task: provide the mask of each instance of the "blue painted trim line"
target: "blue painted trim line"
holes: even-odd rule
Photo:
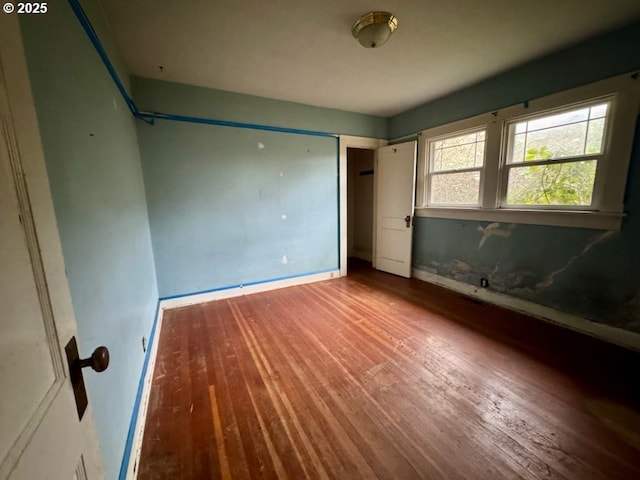
[[[221,287],[189,293],[161,297],[159,301],[169,300],[191,296],[228,290],[236,288],[240,288],[275,282],[278,281],[286,280],[319,274],[333,272],[339,272],[339,267],[329,269],[286,276],[278,277],[270,279],[250,282],[240,284]]]
[[[152,125],[156,119],[170,120],[193,123],[251,129],[263,130],[296,134],[338,138],[337,134],[324,132],[282,127],[227,121],[154,112],[146,112],[142,113],[126,90],[117,73],[86,13],[82,7],[79,0],[68,0],[69,3],[79,22],[83,28],[97,52],[125,102],[134,117],[142,120]]]
[[[128,432],[119,475],[119,480],[126,480],[127,473],[132,451],[135,432],[140,405],[144,388],[144,384],[156,331],[160,306],[160,298],[157,302],[154,320],[147,345],[147,349],[141,373],[137,392]]]
[[[140,112],[142,118],[150,120],[146,123],[150,123],[157,119],[209,125],[222,126],[249,129],[262,130],[285,133],[325,137],[336,138],[340,137],[336,134],[309,130],[281,127],[248,123],[219,120],[171,114],[167,114],[156,112]]]
[[[142,117],[132,98],[130,97],[120,79],[101,42],[90,21],[80,3],[79,0],[68,0],[68,1],[80,24],[82,26],[94,47],[119,91],[132,114],[137,118],[148,121]]]

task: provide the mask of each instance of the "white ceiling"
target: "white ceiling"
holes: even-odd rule
[[[399,113],[555,50],[565,47],[597,34],[640,19],[640,0],[628,0],[267,0],[99,0],[109,27],[132,74],[253,95],[387,117]],[[365,50],[351,35],[351,25],[360,15],[373,10],[390,11],[398,17],[398,29],[383,47]]]

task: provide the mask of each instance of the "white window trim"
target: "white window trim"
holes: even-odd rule
[[[486,138],[485,141],[485,153],[482,166],[453,170],[433,171],[433,159],[429,159],[430,163],[428,166],[425,159],[424,199],[425,203],[430,196],[430,191],[433,177],[439,175],[444,175],[463,172],[478,171],[480,176],[480,184],[479,201],[481,201],[482,195],[482,185],[484,178],[484,173],[486,162]],[[430,148],[430,143],[456,136],[463,135],[486,130],[486,125],[481,125],[474,128],[456,132],[454,135],[448,134],[437,136],[432,136],[425,141],[424,146],[424,151]],[[455,208],[469,206],[473,207],[476,205],[449,205],[442,203],[438,203],[431,206],[438,208]],[[432,170],[430,174],[426,174],[429,168]]]
[[[563,226],[611,230],[620,230],[624,214],[624,195],[634,137],[636,120],[640,107],[640,82],[631,73],[611,78],[481,115],[425,130],[419,134],[418,180],[416,198],[416,216],[425,217]],[[594,188],[594,203],[598,210],[541,208],[500,207],[500,201],[504,192],[503,166],[506,159],[506,124],[520,117],[528,117],[534,114],[615,94],[610,115],[611,130],[604,162],[599,162],[599,169]],[[427,205],[427,143],[434,138],[486,127],[486,154],[484,168],[481,174],[480,207],[447,207]]]
[[[618,100],[617,96],[609,95],[577,103],[573,102],[567,106],[565,105],[559,108],[534,112],[505,121],[503,129],[503,137],[504,159],[501,159],[502,174],[500,180],[500,204],[504,209],[535,210],[547,210],[594,211],[591,206],[575,206],[533,205],[529,206],[523,205],[506,205],[507,197],[509,170],[513,168],[518,168],[537,165],[552,165],[565,164],[579,161],[594,160],[598,163],[592,197],[592,205],[601,205],[601,188],[611,153],[610,152],[612,125],[616,114],[615,105]],[[521,162],[509,163],[508,158],[511,154],[509,149],[511,138],[511,128],[517,123],[557,113],[564,112],[578,108],[586,108],[606,102],[609,106],[603,136],[604,150],[595,154],[583,154],[572,157],[556,158],[548,160],[539,160],[528,162]]]

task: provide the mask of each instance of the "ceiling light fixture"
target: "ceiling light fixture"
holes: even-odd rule
[[[363,46],[367,48],[374,48],[382,46],[388,39],[392,33],[396,30],[398,23],[397,17],[389,12],[370,12],[359,18],[352,26],[352,34],[359,42]]]

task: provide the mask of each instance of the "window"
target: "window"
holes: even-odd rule
[[[473,205],[477,206],[479,202],[481,174],[485,156],[485,138],[486,132],[484,129],[457,135],[442,137],[429,142],[430,157],[429,180],[429,204],[434,205]]]
[[[440,217],[613,229],[619,229],[623,215],[623,197],[638,107],[639,81],[625,75],[490,113],[421,132],[417,206],[416,215]]]
[[[507,183],[506,196],[502,203],[506,206],[533,206],[581,208],[592,206],[597,164],[604,150],[605,131],[611,100],[607,100],[535,116],[507,123],[508,141],[505,175]]]

